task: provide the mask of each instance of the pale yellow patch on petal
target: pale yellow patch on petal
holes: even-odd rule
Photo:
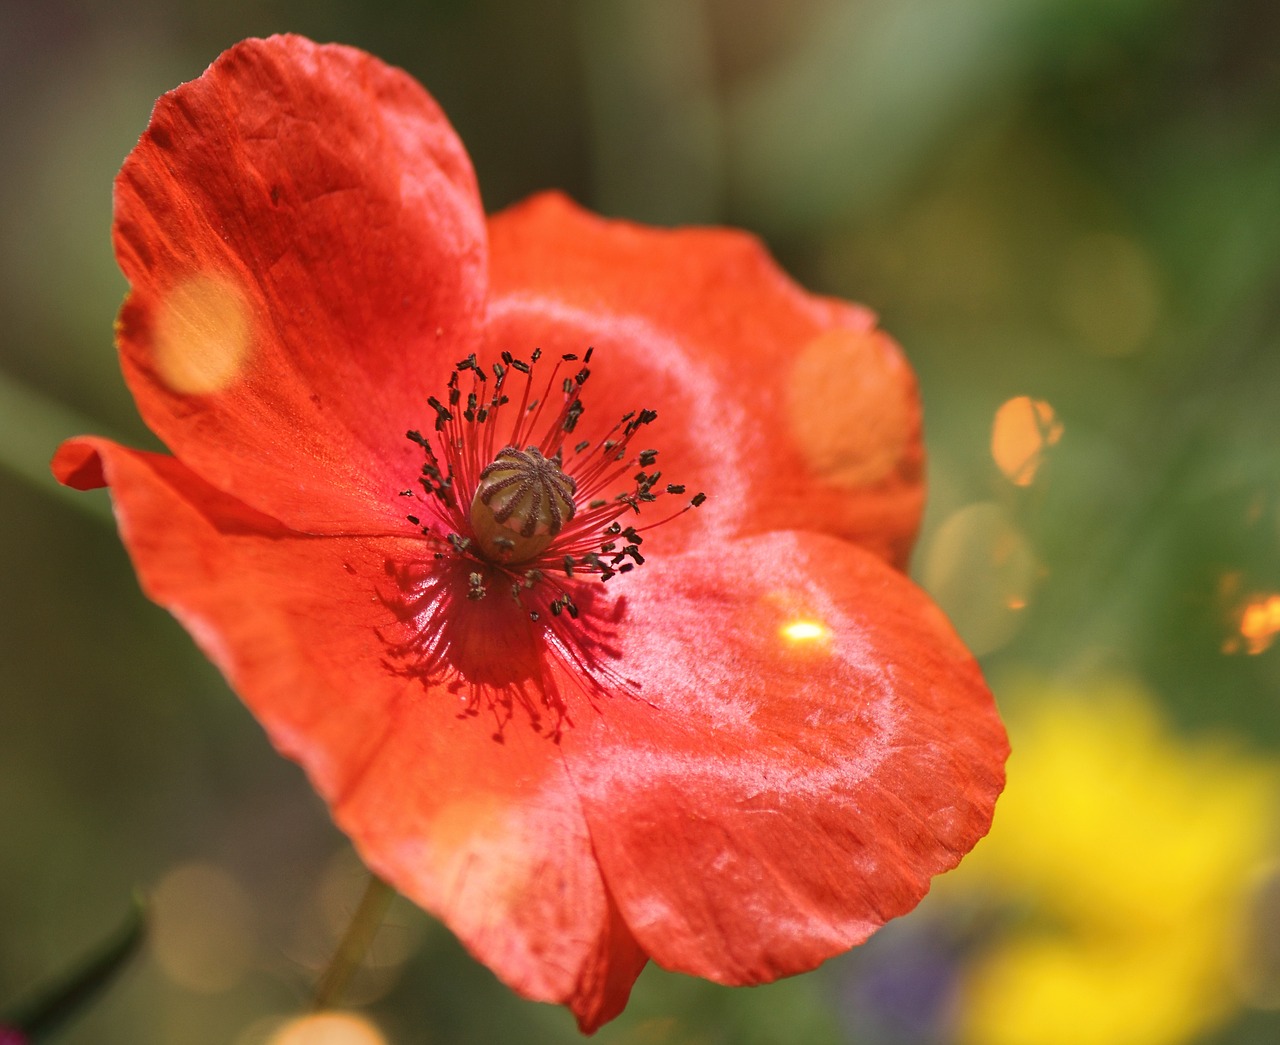
[[[160,303],[156,316],[153,341],[155,366],[162,381],[173,391],[184,394],[210,394],[227,388],[240,373],[248,357],[252,341],[251,312],[244,292],[226,277],[201,273],[189,277],[170,289]]]
[[[787,392],[787,414],[792,436],[813,472],[832,485],[848,490],[871,486],[888,476],[896,467],[912,433],[913,409],[899,360],[877,332],[839,329],[825,332],[805,345],[791,368]]]

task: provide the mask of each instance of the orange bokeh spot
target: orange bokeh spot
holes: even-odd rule
[[[1280,629],[1280,593],[1257,598],[1246,604],[1241,613],[1239,631],[1245,643],[1246,653],[1253,655],[1260,654],[1271,645]]]
[[[1019,486],[1030,485],[1042,463],[1047,450],[1059,441],[1063,433],[1063,426],[1049,402],[1019,395],[1003,403],[996,413],[992,430],[991,451],[996,464],[1010,481]]]

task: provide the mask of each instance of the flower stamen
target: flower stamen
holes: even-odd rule
[[[413,514],[406,517],[432,545],[434,566],[393,571],[411,585],[400,600],[406,615],[421,631],[400,648],[420,661],[414,671],[475,680],[497,666],[465,663],[480,635],[501,626],[494,594],[507,591],[523,609],[521,630],[587,682],[589,691],[635,690],[635,683],[615,677],[605,660],[612,623],[598,618],[608,604],[581,586],[594,576],[603,582],[645,564],[642,533],[704,503],[701,492],[665,518],[638,529],[622,520],[663,496],[684,495],[685,486],[662,482],[657,448],[630,449],[638,434],[656,419],[657,411],[642,409],[625,413],[603,436],[566,445],[585,411],[580,392],[589,379],[592,348],[581,356],[567,352],[557,360],[540,396],[534,398],[537,349],[528,363],[504,351],[487,371],[473,354],[457,363],[449,378],[445,400],[429,397],[435,427],[429,436],[412,430],[406,436],[424,451]],[[509,381],[523,379],[519,396],[506,394]],[[459,601],[445,611],[451,588]],[[568,364],[577,366],[572,376],[560,377]]]

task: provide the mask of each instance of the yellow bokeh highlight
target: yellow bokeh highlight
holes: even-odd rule
[[[1064,429],[1051,405],[1046,401],[1033,399],[1028,396],[1018,396],[1003,403],[996,412],[992,428],[991,450],[994,461],[1009,481],[1019,486],[1028,486],[1033,482],[1048,449],[1060,441]]]
[[[227,277],[197,273],[178,283],[163,296],[156,311],[153,340],[154,362],[159,377],[171,390],[184,394],[210,394],[226,389],[240,373],[248,357],[251,345],[251,313],[245,293]]]
[[[831,485],[844,489],[856,489],[874,484],[889,475],[896,467],[912,433],[914,411],[898,358],[887,349],[877,332],[840,329],[825,332],[805,345],[792,365],[787,391],[787,416],[792,437],[813,472]]]
[[[1250,902],[1250,882],[1255,868],[1273,851],[1280,768],[1218,741],[1180,739],[1158,717],[1153,700],[1134,683],[1116,681],[1077,692],[1036,685],[1019,698],[1025,714],[1011,716],[1012,754],[992,833],[942,885],[941,895],[955,899],[958,892],[1007,905],[1021,916],[994,932],[965,965],[958,1010],[962,1042],[976,1045],[1173,1045],[1193,1039],[1226,1017],[1237,1002],[1237,961]]]
[[[253,961],[256,944],[255,915],[248,894],[230,874],[213,864],[196,862],[179,865],[168,872],[151,893],[152,920],[149,929],[152,953],[167,978],[191,991],[214,995],[231,989],[241,981]]]
[[[372,1021],[356,1013],[342,1012],[323,1012],[303,1016],[287,1021],[276,1030],[268,1040],[267,1045],[387,1045],[387,1039]]]

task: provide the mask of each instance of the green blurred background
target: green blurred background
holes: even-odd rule
[[[602,212],[657,223],[727,223],[756,231],[803,285],[874,306],[918,369],[925,403],[932,492],[914,569],[983,659],[1016,739],[1009,791],[992,837],[911,916],[818,972],[762,989],[727,990],[649,969],[602,1042],[736,1043],[813,1042],[1125,1045],[1280,1041],[1280,792],[1280,410],[1280,6],[1273,0],[398,0],[354,4],[333,0],[0,0],[0,716],[0,1006],[64,967],[123,918],[134,885],[154,891],[152,944],[116,986],[64,1035],[69,1044],[318,1042],[280,1024],[299,1009],[363,888],[361,871],[296,768],[282,760],[179,626],[141,596],[101,495],[68,494],[52,484],[46,464],[59,438],[88,430],[155,446],[135,415],[111,348],[112,320],[125,290],[109,244],[111,180],[160,93],[195,75],[237,38],[286,30],[357,45],[413,72],[442,103],[471,152],[489,210],[551,186]],[[371,1022],[324,1039],[335,1044],[575,1040],[565,1012],[516,1000],[427,916],[398,900],[351,992]]]

